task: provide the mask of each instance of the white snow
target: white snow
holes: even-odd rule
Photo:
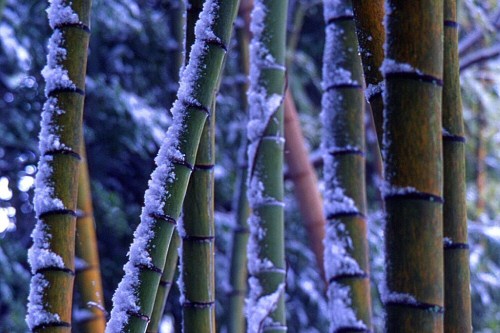
[[[352,242],[344,224],[339,221],[329,222],[324,242],[325,244],[325,270],[327,278],[340,275],[349,274],[365,274],[356,261],[349,255],[348,250],[352,249]]]
[[[73,10],[71,7],[71,2],[66,1],[62,0],[49,0],[50,5],[47,11],[48,16],[49,20],[49,24],[52,29],[56,29],[56,27],[62,24],[72,24],[79,23],[79,19],[77,14]]]
[[[375,85],[372,84],[368,84],[367,88],[365,90],[365,97],[367,101],[371,101],[369,100],[375,95],[383,92],[385,88],[385,81],[382,81]]]
[[[349,286],[334,282],[329,285],[328,292],[328,303],[331,315],[330,318],[330,332],[335,333],[339,327],[354,327],[361,330],[367,328],[365,324],[360,320],[358,320],[354,311],[351,306],[351,295]]]
[[[283,283],[279,285],[275,292],[267,295],[262,295],[262,288],[257,278],[253,277],[249,277],[249,283],[251,292],[256,294],[254,296],[247,299],[246,308],[247,321],[248,325],[247,329],[247,333],[261,333],[263,325],[272,323],[271,319],[268,317],[270,313],[276,309],[279,299],[285,293],[285,284]]]
[[[401,63],[396,61],[396,60],[388,58],[385,58],[382,64],[381,69],[382,73],[386,74],[389,73],[410,73],[423,74],[420,70],[415,68],[411,65],[407,63]]]
[[[56,322],[60,321],[60,317],[58,314],[54,314],[47,311],[44,302],[44,292],[49,286],[49,282],[45,280],[42,274],[36,274],[32,277],[31,282],[30,291],[28,299],[28,309],[26,319],[29,328],[32,329],[36,326],[45,323]]]
[[[55,29],[49,40],[48,47],[47,64],[42,71],[42,75],[46,82],[45,92],[46,96],[55,89],[66,88],[75,88],[74,84],[70,79],[68,75],[68,71],[60,65],[62,60],[66,59],[67,51],[63,46],[64,39],[62,31]]]
[[[28,251],[28,262],[30,263],[31,267],[32,274],[34,274],[39,270],[45,268],[51,267],[64,268],[64,263],[61,257],[55,253],[50,250],[50,244],[51,234],[46,230],[47,226],[43,222],[39,220],[36,224],[31,236],[33,240],[33,245]]]
[[[157,166],[151,176],[145,196],[145,204],[142,211],[140,224],[134,233],[134,240],[129,251],[129,261],[124,267],[125,275],[114,294],[113,299],[113,308],[111,312],[111,317],[106,329],[106,333],[120,333],[129,320],[129,312],[135,312],[140,310],[138,305],[137,292],[140,283],[138,265],[150,266],[152,261],[148,252],[148,246],[155,235],[152,230],[154,221],[151,216],[163,213],[164,202],[170,195],[165,189],[167,184],[175,182],[176,178],[173,161],[177,160],[184,161],[184,154],[178,149],[180,135],[183,130],[186,119],[184,101],[198,105],[202,104],[193,97],[194,88],[197,88],[196,81],[202,68],[202,63],[207,51],[206,39],[217,39],[212,30],[218,8],[217,2],[213,0],[207,0],[195,28],[196,40],[191,49],[190,61],[181,73],[181,79],[176,101],[172,108],[173,119],[155,161]]]
[[[396,303],[413,304],[417,304],[418,302],[414,296],[407,293],[404,293],[394,292],[386,290],[382,295],[382,299],[384,303]]]

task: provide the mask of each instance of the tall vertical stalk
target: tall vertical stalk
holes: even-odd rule
[[[238,159],[238,171],[233,207],[235,214],[235,225],[233,231],[229,280],[230,289],[229,294],[228,321],[228,333],[241,333],[245,332],[246,326],[244,312],[244,302],[247,292],[247,279],[248,275],[247,266],[247,247],[249,235],[249,230],[247,222],[250,213],[249,206],[246,194],[247,190],[246,182],[248,166],[246,162],[247,138],[245,134],[241,138],[240,149]],[[248,44],[250,39],[249,32],[249,14],[253,1],[247,0],[243,0],[240,5],[239,14],[239,18],[245,23],[237,27],[235,31],[237,39],[239,62],[240,71],[247,77],[249,73],[249,55]],[[246,118],[246,113],[248,110],[248,103],[247,96],[248,84],[246,80],[240,84],[240,107]]]
[[[384,197],[386,205],[386,220],[385,235],[387,264],[386,269],[386,287],[383,298],[387,311],[387,332],[442,332],[444,307],[442,223],[442,172],[442,138],[441,117],[443,57],[443,0],[423,0],[416,3],[399,0],[389,0],[386,5],[386,15],[385,24],[386,32],[385,59],[382,67],[386,83],[384,95],[384,144],[385,180]]]
[[[327,232],[325,240],[325,270],[328,283],[329,310],[331,321],[330,332],[371,332],[371,310],[366,215],[364,114],[363,77],[351,0],[324,0],[324,12],[326,25],[326,40],[323,61],[323,87],[322,112],[323,136],[322,143],[323,149],[325,189],[325,213],[327,221]]]
[[[71,313],[75,263],[74,265],[78,172],[80,159],[81,133],[90,17],[90,1],[82,0],[67,1],[59,0],[51,0],[48,11],[49,23],[53,31],[48,48],[47,65],[42,72],[46,82],[45,92],[47,99],[43,108],[39,147],[40,157],[36,179],[35,200],[35,212],[38,220],[32,234],[33,244],[28,254],[33,276],[31,280],[27,320],[30,330],[34,332],[71,332]]]
[[[113,297],[114,306],[106,332],[144,332],[150,318],[156,293],[165,263],[167,250],[178,218],[180,214],[190,175],[193,169],[202,131],[212,105],[213,93],[219,79],[237,8],[238,0],[207,0],[195,30],[195,42],[190,51],[190,60],[183,72],[176,101],[172,109],[173,120],[156,160],[157,165],[145,195],[145,204],[141,217],[141,222],[134,235],[134,240],[129,251],[129,261],[125,266],[125,275]]]
[[[364,75],[367,88],[366,91],[366,98],[370,104],[378,139],[379,147],[381,147],[382,142],[383,108],[383,100],[382,96],[383,88],[383,76],[380,70],[384,57],[383,45],[385,40],[385,32],[383,24],[384,12],[384,0],[373,0],[369,1],[363,0],[352,0],[353,7],[362,62],[363,63]]]
[[[284,116],[285,138],[285,159],[288,167],[289,179],[294,183],[294,192],[308,237],[310,246],[316,258],[317,263],[321,276],[325,278],[324,265],[324,247],[323,242],[325,235],[325,228],[326,222],[323,212],[323,201],[318,187],[317,176],[315,171],[309,159],[309,154],[301,127],[299,117],[292,94],[290,89],[287,89],[284,103],[285,107]]]
[[[95,227],[95,221],[93,213],[92,201],[86,151],[84,141],[82,138],[82,143],[81,152],[82,162],[80,166],[78,189],[76,232],[75,245],[75,253],[77,262],[75,274],[75,289],[79,293],[80,297],[79,309],[74,314],[75,326],[79,326],[82,333],[104,333],[106,320],[105,315],[103,293]]]
[[[449,333],[456,332],[472,332],[470,286],[469,251],[467,232],[467,222],[465,180],[465,143],[460,86],[458,52],[458,25],[456,21],[457,15],[456,10],[457,0],[444,0],[444,52],[442,118],[443,134],[443,194],[444,198],[443,213],[445,297],[444,331]]]
[[[161,321],[169,293],[173,284],[178,262],[178,249],[181,245],[181,239],[177,231],[174,231],[169,245],[167,255],[163,272],[160,280],[150,321],[147,326],[146,333],[158,333]]]
[[[183,209],[183,217],[182,224],[177,227],[182,238],[181,275],[182,282],[181,287],[181,301],[183,317],[182,324],[183,332],[215,332],[215,283],[214,278],[215,268],[214,255],[215,249],[214,245],[215,237],[214,214],[214,175],[213,171],[215,152],[215,131],[214,107],[205,125],[202,135],[204,141],[200,143],[193,172],[191,176]]]
[[[180,278],[182,311],[183,315],[182,322],[183,332],[215,332],[215,288],[214,275],[215,271],[214,252],[215,231],[214,220],[214,175],[213,171],[215,154],[215,103],[214,96],[212,100],[212,112],[204,126],[194,168],[189,182],[183,208],[183,215],[182,224],[178,226],[179,233],[182,238],[182,249]],[[189,4],[186,31],[186,49],[190,48],[194,41],[194,28],[203,4],[204,0],[191,0]],[[215,96],[215,90],[219,87],[215,87],[213,92]]]
[[[159,327],[164,311],[166,303],[174,278],[177,269],[178,257],[178,249],[181,244],[181,240],[177,231],[174,231],[168,248],[165,264],[156,295],[151,317],[146,330],[147,333],[158,333]],[[172,80],[176,82],[179,77],[179,72],[185,61],[184,56],[188,54],[185,49],[185,44],[186,6],[184,1],[179,1],[171,0],[166,7],[172,16],[172,20],[168,22],[172,36],[176,42],[177,48],[173,53],[176,61],[172,64],[171,69]]]
[[[248,172],[248,196],[251,213],[249,224],[251,232],[248,247],[248,262],[250,293],[247,305],[247,314],[248,332],[283,332],[286,328],[286,321],[284,299],[286,270],[284,252],[284,225],[283,180],[282,172],[284,143],[283,134],[283,105],[285,78],[285,53],[287,0],[255,0],[251,18],[251,29],[253,36],[250,47],[250,87],[249,91],[250,119],[248,130],[249,143],[248,152],[249,167]]]

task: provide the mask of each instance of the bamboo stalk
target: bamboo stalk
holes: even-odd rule
[[[183,318],[182,322],[183,332],[215,332],[215,261],[214,254],[215,250],[214,199],[214,175],[213,171],[215,152],[215,137],[214,133],[215,127],[215,120],[214,107],[212,113],[205,125],[197,155],[194,170],[191,176],[187,192],[188,196],[184,202],[182,224],[177,227],[182,238],[181,275],[182,280],[181,299]]]
[[[327,222],[327,232],[325,242],[325,270],[328,283],[329,310],[331,319],[330,332],[370,332],[372,328],[371,319],[371,306],[366,216],[364,110],[363,81],[361,59],[358,53],[358,44],[351,0],[336,1],[324,1],[324,10],[326,26],[326,39],[323,62],[323,85],[322,114],[323,134],[322,143],[324,151],[325,211]]]
[[[385,235],[387,267],[386,272],[386,290],[382,293],[387,312],[387,331],[400,333],[411,332],[443,332],[444,292],[442,229],[442,150],[441,105],[443,61],[443,1],[424,0],[417,3],[398,0],[389,0],[386,5],[385,27],[387,32],[383,70],[386,83],[384,97],[384,144],[385,180],[384,198],[386,203],[386,220]]]
[[[31,280],[27,321],[30,330],[34,332],[71,332],[71,314],[75,264],[74,266],[78,170],[80,162],[81,132],[90,19],[90,1],[74,0],[73,2],[65,1],[52,1],[48,10],[50,27],[54,30],[49,42],[48,63],[42,72],[46,81],[45,92],[47,99],[43,109],[40,139],[40,158],[36,179],[35,202],[35,212],[38,220],[32,234],[33,244],[29,251],[29,260],[33,276]]]
[[[384,14],[384,0],[373,0],[369,1],[363,0],[352,0],[355,20],[357,29],[357,33],[363,66],[366,85],[367,86],[366,95],[366,100],[370,103],[372,115],[374,120],[379,146],[382,147],[383,108],[383,100],[382,96],[384,79],[380,68],[384,59],[384,53],[383,46],[385,39],[385,32],[383,24]]]
[[[247,247],[249,235],[249,230],[247,222],[250,212],[247,197],[247,188],[246,183],[248,166],[246,162],[247,140],[246,130],[241,139],[240,150],[238,158],[239,162],[238,167],[238,178],[235,186],[236,190],[234,198],[233,208],[235,212],[235,225],[233,230],[229,279],[229,284],[231,288],[229,292],[228,323],[228,333],[243,333],[246,329],[246,325],[244,311],[245,298],[247,293],[247,280],[248,276],[247,265]],[[249,23],[250,18],[249,15],[253,1],[249,0],[243,0],[240,4],[239,17],[246,23],[242,26],[237,27],[235,31],[238,43],[238,50],[240,70],[247,77],[249,73]],[[248,84],[245,80],[240,87],[240,92],[241,110],[246,113],[248,109],[247,91],[248,89]]]
[[[158,333],[161,320],[163,316],[166,303],[169,293],[173,284],[178,262],[178,250],[181,244],[181,240],[177,231],[174,231],[169,245],[165,265],[159,285],[150,321],[147,326],[146,333]]]
[[[75,325],[79,327],[81,333],[100,333],[104,332],[106,320],[106,314],[104,306],[103,292],[96,236],[95,223],[93,212],[92,201],[86,151],[83,138],[81,152],[82,162],[80,166],[78,189],[77,212],[75,247],[75,254],[79,263],[76,268],[75,273],[75,287],[80,296],[79,310],[83,312],[79,319],[74,317]]]
[[[456,332],[472,332],[470,285],[469,250],[467,231],[466,191],[465,186],[465,141],[460,88],[458,46],[458,28],[456,8],[457,0],[444,0],[444,50],[442,118],[443,134],[443,194],[444,198],[443,215],[445,297],[444,331],[449,333]]]
[[[247,316],[248,332],[283,332],[286,328],[286,322],[284,298],[285,288],[284,225],[283,186],[283,152],[284,148],[283,131],[283,103],[285,80],[285,53],[287,0],[255,0],[252,15],[251,30],[253,34],[250,49],[250,88],[249,92],[250,120],[248,127],[249,144],[248,151],[249,166],[248,171],[248,192],[249,204],[252,212],[248,222],[251,232],[248,247],[248,262],[250,293],[247,305]]]
[[[285,109],[284,113],[285,141],[285,159],[289,169],[289,178],[294,184],[294,191],[303,221],[309,240],[310,245],[316,258],[317,264],[322,276],[325,276],[323,261],[324,246],[323,242],[325,235],[325,219],[323,213],[323,201],[319,192],[316,173],[312,165],[309,160],[309,155],[300,125],[298,115],[291,91],[287,88],[284,104]]]
[[[169,245],[165,264],[158,288],[153,307],[151,318],[147,326],[146,333],[157,333],[164,311],[166,303],[173,281],[177,269],[178,257],[178,251],[181,241],[177,231],[174,231]],[[174,70],[170,72],[172,73],[173,80],[179,77],[179,72],[185,61],[183,56],[188,53],[184,51],[185,27],[185,5],[184,1],[171,1],[170,5],[173,9],[171,9],[172,19],[169,23],[170,29],[176,41],[178,48],[173,54],[175,58]]]
[[[129,262],[125,266],[125,276],[114,295],[113,300],[114,306],[106,332],[144,332],[151,315],[153,305],[163,268],[165,264],[167,249],[181,211],[190,175],[193,168],[202,131],[206,120],[210,113],[214,91],[218,82],[238,5],[238,0],[207,0],[195,32],[196,39],[191,51],[190,60],[183,72],[177,99],[172,110],[173,123],[167,132],[167,137],[161,148],[156,161],[158,166],[152,175],[149,188],[145,196],[145,203],[140,224],[134,235],[134,241],[131,246]]]
[[[183,219],[178,228],[182,241],[181,272],[180,270],[181,288],[182,324],[183,332],[215,332],[215,286],[214,277],[215,269],[214,246],[215,236],[214,213],[214,176],[213,169],[215,161],[215,100],[212,104],[212,112],[204,126],[193,171],[189,182],[183,208]],[[186,49],[190,48],[194,41],[194,27],[203,6],[203,0],[191,0],[189,4],[186,31]]]

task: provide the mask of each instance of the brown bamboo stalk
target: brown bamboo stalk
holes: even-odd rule
[[[386,83],[384,94],[384,142],[386,222],[385,232],[386,254],[386,289],[382,295],[387,312],[387,333],[425,332],[443,332],[444,290],[442,231],[442,129],[441,124],[443,56],[443,0],[425,0],[414,2],[399,0],[389,0],[386,5],[385,27],[387,32],[383,70]]]
[[[310,244],[317,261],[317,264],[324,277],[323,256],[324,248],[323,241],[325,234],[325,219],[323,213],[323,205],[321,196],[318,190],[316,173],[309,159],[309,155],[301,128],[295,104],[290,90],[287,89],[284,103],[285,107],[284,121],[285,131],[285,157],[288,168],[289,179],[294,183],[294,191],[303,221],[309,238]]]
[[[86,151],[83,139],[81,152],[82,162],[80,166],[80,172],[78,189],[77,212],[76,230],[75,247],[76,265],[75,272],[75,287],[80,296],[79,311],[86,311],[82,316],[74,316],[74,322],[81,333],[97,333],[104,332],[106,320],[105,315],[102,282],[101,277],[94,217],[87,160]]]
[[[469,252],[467,230],[467,213],[465,181],[465,141],[460,88],[458,47],[457,0],[444,0],[444,38],[443,99],[442,117],[443,121],[443,194],[444,198],[443,213],[444,259],[445,289],[445,300],[444,331],[450,333],[457,332],[466,333],[472,331],[471,312]]]
[[[380,148],[382,141],[383,107],[382,90],[383,92],[383,76],[380,68],[384,59],[384,53],[383,46],[385,39],[385,30],[383,25],[384,11],[384,0],[352,0],[358,39],[361,55],[366,85],[367,86],[366,97],[370,104]]]

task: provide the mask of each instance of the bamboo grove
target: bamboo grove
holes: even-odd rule
[[[46,65],[43,72],[45,83],[34,206],[37,219],[28,256],[32,274],[26,321],[31,332],[160,333],[168,306],[180,313],[181,332],[298,332],[288,284],[289,277],[287,222],[287,181],[292,185],[311,254],[309,263],[317,273],[314,289],[327,299],[324,310],[329,332],[376,332],[377,300],[383,304],[386,332],[472,332],[472,321],[465,181],[466,142],[460,91],[457,0],[380,1],[324,0],[320,3],[322,47],[321,95],[315,97],[322,111],[314,113],[320,124],[320,163],[313,163],[308,157],[307,128],[302,128],[298,111],[303,103],[294,93],[293,53],[300,53],[298,38],[307,2],[278,0],[211,0],[159,1],[155,10],[168,12],[169,22],[163,22],[172,36],[168,68],[160,68],[176,83],[175,94],[166,87],[156,87],[166,99],[169,123],[162,138],[146,190],[136,225],[121,279],[106,312],[105,265],[100,265],[97,240],[113,242],[114,235],[99,236],[95,228],[102,218],[94,212],[90,163],[95,156],[87,155],[83,123],[87,65],[93,58],[90,0],[49,0],[48,16],[51,32]],[[244,119],[236,132],[238,149],[230,192],[229,244],[225,248],[229,259],[219,268],[215,255],[218,251],[217,157],[225,137],[218,133],[226,124],[218,123],[220,119]],[[383,221],[385,272],[379,287],[373,283],[368,242],[369,206],[380,195]],[[233,84],[239,108],[221,108],[225,72],[231,67],[244,78]],[[368,164],[374,166],[380,185],[375,194],[368,192]],[[226,271],[227,281],[217,279],[220,269]],[[370,145],[367,133],[371,130],[375,138]]]

